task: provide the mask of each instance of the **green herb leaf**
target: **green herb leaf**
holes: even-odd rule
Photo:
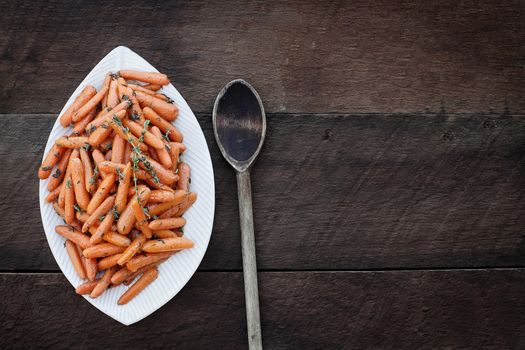
[[[68,179],[66,182],[66,188],[69,189],[71,188],[71,180]]]
[[[85,151],[89,151],[89,150],[91,146],[89,143],[85,143],[82,147]]]
[[[102,222],[105,218],[107,216],[103,215],[99,217],[99,221],[101,221]]]
[[[165,134],[162,135],[164,139],[168,142],[170,141],[169,136],[169,135],[171,131],[171,129],[168,129]]]
[[[59,179],[61,175],[61,173],[62,173],[60,169],[57,168],[55,172],[52,176],[57,179]]]
[[[114,220],[118,220],[119,218],[119,214],[117,210],[116,206],[113,206],[112,211],[112,215],[113,213]]]
[[[80,212],[82,212],[82,210],[77,203],[76,205],[75,203],[74,207],[75,211]]]
[[[44,171],[48,171],[52,170],[52,167],[48,166],[44,166],[40,168]]]

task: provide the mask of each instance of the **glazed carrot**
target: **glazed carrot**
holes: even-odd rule
[[[172,121],[176,119],[178,115],[178,108],[174,105],[150,95],[139,91],[134,91],[138,101],[145,106],[149,107],[155,111],[159,115],[168,121]]]
[[[120,100],[118,92],[118,83],[116,79],[112,79],[109,85],[108,93],[107,98],[107,107],[112,108],[119,104]]]
[[[62,236],[76,244],[81,248],[84,249],[88,247],[90,245],[88,237],[72,227],[67,225],[59,225],[55,227],[55,231]]]
[[[176,173],[179,160],[179,156],[180,156],[178,147],[173,147],[170,142],[170,144],[169,155],[172,163],[171,164],[170,170],[175,171]]]
[[[73,124],[75,125],[74,126],[72,134],[75,135],[80,135],[84,132],[87,125],[94,119],[97,114],[97,110],[95,107],[88,115],[82,119]]]
[[[187,199],[188,193],[184,191],[180,190],[178,190],[173,192],[175,196],[175,198],[171,201],[149,206],[148,205],[148,210],[151,216],[159,215],[165,211],[182,203]]]
[[[178,236],[174,231],[168,230],[156,230],[158,231],[153,231],[153,234],[156,238],[161,239],[178,237]]]
[[[133,201],[132,201],[131,205],[135,216],[136,222],[139,228],[147,239],[151,238],[152,234],[151,230],[149,229],[146,216],[143,208],[137,200]]]
[[[110,190],[112,186],[115,181],[115,174],[110,174],[105,178],[104,178],[102,182],[96,191],[88,205],[87,210],[88,214],[92,214],[108,196]],[[99,214],[102,215],[103,213]]]
[[[172,185],[176,181],[178,177],[175,173],[170,170],[164,168],[161,164],[150,158],[144,155],[144,158],[140,160],[139,164],[141,168],[148,171],[154,178],[154,174],[156,174],[161,182],[167,185]]]
[[[113,255],[109,256],[108,256],[99,260],[97,265],[99,271],[105,270],[112,267],[117,265],[118,264],[117,262],[120,257],[123,254],[121,253]]]
[[[149,145],[155,148],[159,149],[163,149],[164,145],[161,138],[156,137],[155,135],[148,131],[144,132],[144,142]],[[140,138],[143,131],[143,127],[137,123],[127,119],[122,120],[123,125],[129,129],[137,138]]]
[[[155,160],[155,161],[160,163],[159,159],[157,155],[157,151],[155,148],[149,148],[147,154],[151,159]]]
[[[92,153],[92,155],[95,165],[95,172],[99,172],[98,173],[103,180],[108,174],[102,171],[100,171],[99,166],[100,163],[104,161],[105,161],[104,156],[100,150],[96,149],[94,149]]]
[[[170,145],[171,147],[175,147],[179,148],[179,154],[183,154],[186,150],[186,146],[183,143],[179,142],[171,142]]]
[[[123,267],[116,271],[115,273],[112,277],[111,279],[111,283],[114,285],[118,285],[120,284],[127,278],[133,274],[130,270],[125,267]]]
[[[75,203],[75,198],[74,191],[72,183],[71,175],[69,175],[69,177],[65,179],[64,178],[65,184],[65,199],[64,208],[65,216],[65,220],[67,224],[71,224],[73,221],[75,217],[75,211],[74,207]]]
[[[137,282],[136,282],[119,298],[118,303],[120,305],[126,304],[142,291],[158,277],[158,272],[157,268],[152,268],[144,273]]]
[[[169,78],[165,74],[154,72],[142,72],[134,70],[120,70],[118,73],[120,77],[121,77],[127,80],[134,80],[141,81],[146,83],[162,85],[166,85],[170,83]]]
[[[59,161],[62,157],[66,150],[66,149],[55,144],[43,160],[38,172],[38,177],[43,180],[48,178],[53,168]]]
[[[85,279],[86,275],[83,264],[75,244],[71,241],[66,239],[65,246],[68,254],[74,268],[77,274],[81,279]]]
[[[76,148],[75,150],[73,150],[69,158],[69,161],[66,169],[66,173],[64,177],[63,184],[61,191],[58,198],[58,203],[60,207],[64,207],[65,203],[65,199],[66,185],[65,187],[66,181],[64,180],[70,178],[72,166],[71,165],[71,160],[79,157],[79,152]]]
[[[76,289],[76,293],[80,295],[85,295],[90,294],[97,284],[98,284],[99,280],[95,280],[93,281],[89,281],[83,284],[79,285]]]
[[[111,161],[113,162],[122,163],[124,162],[124,157],[126,142],[120,135],[115,135],[114,139],[113,140]]]
[[[93,290],[90,295],[91,298],[96,298],[103,294],[104,292],[109,286],[111,282],[111,278],[114,273],[115,273],[116,269],[113,267],[106,270],[103,276]]]
[[[121,172],[122,176],[119,175],[119,184],[116,197],[115,204],[115,208],[116,212],[120,214],[125,207],[126,207],[129,187],[131,182],[132,168],[131,163],[127,163],[126,167]]]
[[[61,187],[63,183],[60,183],[55,189],[50,192],[46,198],[46,202],[50,203],[56,200],[58,197],[61,190]]]
[[[118,163],[110,161],[104,160],[98,164],[99,170],[104,172],[108,174],[111,173],[117,174],[125,169],[126,165],[122,163]]]
[[[148,147],[147,145],[143,143],[139,143],[138,139],[126,128],[125,130],[120,118],[115,118],[110,124],[110,125],[116,133],[122,137],[128,142],[132,144],[133,146],[137,146],[139,147],[141,151],[147,151]]]
[[[114,245],[125,247],[129,246],[131,244],[131,240],[127,237],[116,232],[112,231],[106,231],[108,232],[104,233],[103,238],[105,241]]]
[[[126,111],[131,105],[131,102],[127,101],[123,101],[118,104],[115,108],[107,110],[103,110],[106,112],[96,118],[86,126],[86,131],[90,134],[97,128],[104,124],[108,124],[113,119],[113,115],[118,113],[122,111]]]
[[[144,88],[152,91],[156,91],[162,88],[162,85],[158,84],[147,84],[142,86]],[[128,85],[130,85],[129,83]]]
[[[95,183],[96,179],[94,178],[94,174],[89,154],[88,153],[85,149],[86,148],[80,148],[80,156],[84,169],[84,180],[85,188],[87,192],[92,194],[95,192],[96,186],[95,188]]]
[[[95,280],[98,269],[97,266],[97,259],[95,258],[85,258],[83,254],[82,256],[83,256],[85,260],[85,264],[86,274],[89,281],[91,281]]]
[[[100,220],[100,217],[103,216],[111,210],[111,208],[114,204],[115,196],[110,196],[105,198],[102,203],[98,204],[91,212],[88,209],[88,213],[90,216],[83,226],[81,231],[85,232],[97,221],[95,220]],[[103,184],[100,185],[103,186]],[[91,201],[90,204],[91,206]]]
[[[110,230],[114,220],[114,216],[111,209],[104,215],[104,218],[99,226],[95,232],[91,237],[89,242],[93,245],[100,243],[103,239],[103,235]]]
[[[67,149],[58,163],[54,173],[48,183],[47,189],[51,192],[55,190],[59,185],[63,179],[65,175],[66,170],[72,150],[71,149]]]
[[[68,109],[64,112],[60,118],[60,122],[63,127],[67,127],[71,124],[72,120],[73,114],[96,94],[96,89],[91,85],[87,85],[80,93],[75,99]]]
[[[77,220],[82,223],[84,223],[89,219],[90,215],[83,211],[77,211],[76,216]],[[93,224],[95,224],[99,225],[100,223],[97,218],[97,221]]]
[[[65,137],[58,138],[55,142],[56,145],[60,147],[71,148],[79,148],[85,146],[88,142],[88,138],[84,136],[63,136]]]
[[[131,103],[131,112],[130,119],[138,122],[141,126],[144,124],[145,120],[142,109],[136,97],[136,96],[135,92],[129,87],[125,89],[124,96],[121,97],[124,99],[128,99]]]
[[[170,202],[173,202],[176,198],[177,197],[175,193],[175,192],[170,191],[158,190],[152,190],[151,193],[148,203]]]
[[[187,221],[183,218],[181,217],[177,217],[175,218],[157,219],[152,221],[149,223],[149,227],[151,230],[170,229],[183,227]]]
[[[124,252],[125,248],[124,247],[116,246],[109,243],[101,243],[96,245],[89,247],[83,250],[83,255],[87,258],[100,258]]]
[[[139,252],[146,239],[145,235],[141,233],[140,233],[135,236],[135,237],[131,243],[125,250],[121,256],[118,260],[118,264],[122,266],[123,265],[130,260],[133,256]]]
[[[151,90],[139,85],[135,84],[128,83],[127,86],[134,91],[139,91],[149,95],[153,96],[157,93],[155,91]]]
[[[164,252],[185,249],[194,247],[194,243],[190,240],[184,237],[172,237],[174,238],[169,238],[152,240],[146,241],[143,245],[141,249],[142,251],[152,253]]]
[[[183,139],[182,135],[176,127],[169,122],[157,114],[154,110],[149,107],[145,107],[143,110],[143,114],[146,119],[150,120],[151,124],[158,127],[170,140],[179,142]]]
[[[178,166],[178,171],[179,179],[177,183],[177,189],[182,190],[189,192],[190,184],[190,167],[187,163],[183,162],[180,162]]]
[[[93,109],[98,105],[103,98],[107,91],[111,77],[107,75],[103,84],[102,89],[93,96],[75,112],[72,116],[72,121],[75,122],[83,118]]]
[[[138,269],[147,265],[156,263],[171,256],[175,252],[163,252],[161,253],[148,253],[144,255],[138,255],[134,256],[131,260],[126,263],[126,267],[133,272],[137,271]]]
[[[85,184],[84,169],[81,160],[78,158],[71,159],[72,170],[71,168],[71,177],[73,188],[75,193],[75,197],[76,201],[82,210],[87,210],[87,207],[90,201],[89,193],[87,192]]]
[[[119,219],[117,223],[117,229],[119,233],[125,235],[129,234],[134,225],[136,221],[131,203],[134,201],[137,201],[137,198],[140,198],[140,203],[146,203],[148,202],[151,191],[148,187],[139,184],[139,197],[136,193],[133,197],[128,203],[127,205],[120,215]]]
[[[93,147],[97,147],[100,145],[108,138],[112,131],[107,124],[103,124],[97,128],[89,135],[88,140],[89,144]]]
[[[132,148],[131,144],[127,143],[125,145],[125,150],[123,163],[126,164],[129,162],[130,162],[132,150]]]
[[[170,152],[171,148],[166,140],[164,140],[161,132],[159,128],[155,126],[154,125],[151,129],[152,134],[156,136],[159,140],[161,140],[164,145],[164,148],[158,149],[156,149],[157,155],[159,159],[161,164],[167,169],[171,169],[172,163],[172,159],[170,155]]]
[[[195,192],[191,192],[188,196],[188,199],[181,205],[180,206],[178,212],[176,212],[174,216],[176,217],[181,216],[194,204],[197,199],[197,195]]]
[[[146,172],[146,176],[145,180],[148,185],[152,188],[158,190],[162,190],[167,191],[174,192],[175,190],[169,186],[162,183],[162,182],[154,180],[152,176],[147,173]],[[178,180],[178,175],[175,175],[175,181]]]

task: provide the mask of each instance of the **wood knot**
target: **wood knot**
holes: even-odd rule
[[[451,132],[447,131],[442,135],[442,139],[446,141],[452,141],[456,139],[456,136],[454,132]]]

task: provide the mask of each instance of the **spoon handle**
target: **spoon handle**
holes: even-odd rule
[[[245,291],[245,295],[249,349],[254,350],[262,349],[262,340],[260,323],[259,304],[257,276],[254,230],[252,206],[250,174],[247,170],[243,172],[237,172],[237,177],[239,208],[242,247],[243,265],[243,271]]]

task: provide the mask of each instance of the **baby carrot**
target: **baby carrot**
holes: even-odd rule
[[[93,97],[96,93],[96,89],[91,85],[87,85],[80,93],[75,99],[73,103],[70,106],[63,114],[60,118],[60,122],[63,127],[67,127],[71,124],[73,115],[77,110]]]
[[[172,201],[168,202],[161,203],[157,205],[148,206],[148,210],[151,216],[159,215],[167,210],[176,206],[182,203],[187,199],[188,193],[182,190],[176,190],[175,192],[174,190],[175,197]]]
[[[141,168],[147,171],[154,177],[156,177],[152,174],[156,174],[159,181],[167,185],[172,185],[176,181],[178,177],[175,173],[168,169],[165,169],[161,164],[150,158],[144,155],[144,158],[140,160],[139,164]]]
[[[76,244],[81,248],[84,249],[88,247],[90,245],[88,236],[87,236],[83,234],[79,231],[70,226],[66,225],[59,225],[55,227],[55,231],[62,236]]]
[[[84,136],[66,136],[58,138],[55,142],[55,144],[60,147],[71,148],[79,148],[84,146],[89,143],[88,142],[88,138]]]
[[[176,119],[178,115],[178,108],[174,105],[165,101],[139,91],[135,91],[135,94],[139,102],[152,109],[159,115],[168,121],[172,121]]]
[[[75,218],[75,211],[74,207],[75,203],[75,198],[74,191],[72,183],[71,174],[68,177],[64,179],[65,183],[65,202],[64,204],[65,220],[67,224],[71,224]]]
[[[126,304],[142,291],[158,277],[158,271],[156,267],[147,271],[141,276],[139,280],[132,285],[119,299],[118,302],[119,305],[123,305]]]
[[[126,164],[129,162],[130,162],[131,156],[132,148],[131,144],[127,143],[125,145],[125,150],[123,163]]]
[[[170,150],[171,148],[166,140],[164,140],[161,132],[159,128],[155,126],[154,125],[151,129],[152,134],[156,136],[163,143],[164,147],[159,149],[156,149],[157,155],[161,164],[167,169],[171,169],[172,164],[172,160],[170,154]]]
[[[124,252],[125,248],[124,247],[116,246],[109,243],[101,243],[96,245],[88,247],[83,250],[83,255],[87,258],[100,258]]]
[[[142,251],[152,253],[164,252],[185,249],[194,247],[194,243],[190,240],[184,237],[171,237],[173,238],[168,238],[152,240],[146,241],[143,245],[141,249]]]
[[[132,229],[136,221],[133,209],[131,205],[132,201],[137,201],[137,198],[140,198],[140,203],[146,203],[148,202],[151,191],[148,187],[139,184],[138,189],[139,193],[134,195],[132,199],[128,201],[127,205],[120,215],[119,219],[117,223],[117,229],[120,234],[128,235]]]
[[[61,187],[63,183],[60,183],[55,189],[50,192],[46,198],[46,202],[50,203],[56,200],[58,197],[61,190]]]
[[[147,94],[151,95],[155,95],[156,92],[150,89],[148,89],[142,86],[136,84],[128,83],[127,86],[132,89],[136,91],[140,91]]]
[[[66,173],[64,177],[63,183],[60,194],[59,193],[58,202],[59,206],[63,208],[65,204],[65,196],[66,188],[65,183],[66,185],[66,179],[70,178],[71,170],[72,169],[71,162],[72,159],[78,158],[79,154],[79,153],[78,149],[74,149],[70,155],[68,164],[66,168]]]
[[[152,190],[151,193],[148,203],[169,202],[171,202],[175,200],[176,196],[175,192],[171,191],[159,190]]]
[[[131,243],[125,250],[118,260],[118,264],[122,266],[123,265],[130,260],[133,256],[139,252],[146,239],[145,235],[141,233],[138,233]]]
[[[85,279],[86,275],[83,264],[75,244],[71,241],[70,240],[66,240],[65,245],[66,249],[71,261],[74,268],[77,274],[81,279]]]
[[[73,124],[75,125],[74,126],[72,134],[75,135],[80,135],[84,132],[87,125],[94,119],[97,114],[97,110],[95,107],[88,115],[82,119]]]
[[[171,256],[175,252],[163,252],[161,253],[148,253],[144,255],[138,255],[134,256],[131,260],[126,263],[126,266],[130,271],[135,272],[140,268],[147,265],[155,263]]]
[[[107,91],[111,77],[107,75],[103,84],[102,89],[93,96],[72,115],[72,121],[75,122],[79,120],[84,118],[88,113],[98,105],[103,98]]]
[[[89,281],[91,281],[95,280],[98,269],[97,266],[97,259],[95,258],[85,258],[83,254],[82,256],[83,256],[85,260],[86,274]]]
[[[90,214],[90,216],[83,226],[82,229],[83,232],[89,231],[88,230],[94,223],[111,210],[111,208],[114,204],[115,196],[111,196],[106,198],[105,198],[102,203],[99,204],[96,208],[91,211],[91,215],[89,211],[88,210],[88,214]]]
[[[122,163],[124,162],[124,156],[126,141],[119,135],[115,135],[114,139],[113,140],[111,161],[113,162]]]
[[[168,230],[156,230],[158,231],[153,231],[153,235],[158,239],[161,239],[178,237],[178,236],[174,231]]]
[[[146,83],[162,85],[166,85],[170,83],[169,78],[165,74],[154,72],[142,72],[134,70],[120,70],[118,73],[120,77],[121,77],[127,80],[134,80],[141,81]]]
[[[122,173],[122,178],[119,174],[119,184],[116,196],[115,204],[115,208],[116,212],[120,214],[125,207],[127,203],[128,191],[130,186],[132,170],[131,163],[127,163],[127,164],[121,173]]]
[[[156,113],[154,110],[149,107],[145,107],[143,110],[143,114],[146,119],[150,120],[151,124],[158,127],[171,141],[181,142],[183,138],[179,130],[169,122]]]
[[[188,196],[187,200],[181,205],[179,206],[179,210],[176,212],[174,216],[177,217],[181,216],[194,204],[197,199],[197,195],[195,192],[191,192]]]
[[[144,85],[143,88],[153,91],[156,91],[162,88],[162,85],[158,84],[146,84],[148,85]]]
[[[96,186],[95,188],[95,183],[96,179],[94,177],[94,172],[92,166],[90,157],[88,153],[84,148],[80,148],[80,156],[84,169],[84,180],[86,191],[87,191],[91,194],[95,193]]]
[[[129,246],[131,244],[131,240],[127,237],[116,232],[112,231],[107,231],[103,236],[103,240],[114,245],[125,247]]]
[[[43,180],[48,178],[53,168],[59,161],[62,157],[66,150],[66,149],[55,144],[43,160],[38,172],[38,177]]]
[[[104,178],[102,182],[91,199],[87,207],[88,214],[92,214],[100,205],[107,197],[112,186],[115,181],[115,174],[110,174],[105,178]]]
[[[51,192],[55,190],[59,185],[63,179],[65,175],[66,170],[72,150],[71,149],[67,149],[58,163],[55,171],[48,183],[47,189]]]
[[[114,108],[120,101],[119,95],[118,92],[118,83],[116,79],[112,79],[109,85],[108,93],[107,98],[107,107],[112,108]]]
[[[151,238],[152,234],[152,233],[148,226],[147,218],[144,212],[143,208],[137,200],[133,201],[132,201],[131,205],[135,216],[136,222],[139,228],[147,239]]]
[[[189,192],[190,184],[190,167],[187,163],[183,162],[180,162],[178,166],[178,171],[179,179],[177,183],[177,189],[182,190]]]
[[[80,285],[76,288],[76,293],[80,295],[85,295],[90,294],[95,287],[98,283],[100,281],[96,280],[92,280],[94,281],[89,281]]]
[[[81,209],[86,211],[90,200],[89,194],[86,189],[84,173],[84,168],[80,159],[79,158],[75,158],[71,160],[71,164],[72,168],[71,173],[72,182],[76,200]]]
[[[179,156],[180,156],[179,152],[179,148],[177,147],[172,146],[170,142],[170,146],[169,153],[172,164],[170,168],[170,170],[174,171],[174,173],[177,169],[177,168],[179,161]]]
[[[99,271],[105,270],[118,264],[117,262],[120,257],[123,254],[121,253],[113,255],[109,256],[108,256],[99,260],[97,265]]]
[[[93,245],[100,243],[103,239],[103,235],[110,230],[114,220],[113,212],[110,210],[105,214],[104,218],[99,226],[95,232],[91,237],[89,242]]]
[[[164,145],[161,138],[159,138],[150,132],[145,130],[144,137],[144,142],[149,145],[155,148],[160,149],[164,149]],[[143,131],[143,127],[137,123],[127,119],[122,120],[123,125],[129,129],[137,138],[140,138]]]
[[[106,270],[103,276],[93,290],[90,295],[91,298],[96,298],[103,294],[104,292],[109,286],[111,282],[111,278],[114,273],[115,273],[116,269],[113,267]]]
[[[152,221],[149,223],[149,227],[151,230],[170,229],[183,227],[186,223],[185,219],[181,217],[177,217],[175,218],[157,219]]]

